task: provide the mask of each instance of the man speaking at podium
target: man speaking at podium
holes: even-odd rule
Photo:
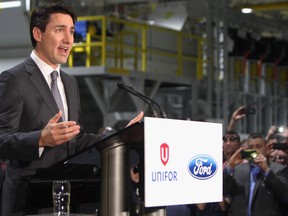
[[[81,117],[79,91],[76,79],[61,70],[60,65],[66,63],[69,54],[74,40],[74,25],[77,19],[74,13],[65,6],[59,3],[53,3],[41,6],[32,12],[30,26],[30,35],[32,43],[34,49],[29,57],[23,62],[12,68],[1,73],[0,78],[0,137],[1,145],[0,158],[9,159],[3,189],[2,198],[3,202],[2,209],[2,216],[12,215],[17,212],[24,215],[26,190],[30,178],[36,173],[36,169],[49,167],[73,155],[82,149],[95,144],[99,139],[98,134],[85,134]],[[138,121],[144,116],[142,112],[130,123]]]

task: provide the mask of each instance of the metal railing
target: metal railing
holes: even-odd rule
[[[153,25],[149,25],[145,23],[138,23],[106,16],[88,16],[84,17],[79,17],[78,21],[87,22],[87,31],[85,40],[75,42],[68,60],[68,67],[75,67],[75,56],[79,53],[83,60],[83,53],[85,56],[85,63],[83,63],[87,68],[95,65],[108,66],[108,64],[111,71],[119,73],[127,73],[128,69],[147,72],[147,68],[148,56],[159,57],[168,61],[173,60],[177,65],[176,76],[183,76],[184,64],[186,62],[193,62],[196,68],[189,68],[189,70],[197,72],[196,73],[197,78],[201,79],[203,76],[203,43],[206,41],[201,37]],[[156,45],[148,46],[148,40],[151,40],[148,35],[152,33],[155,34],[163,34],[172,37],[176,46],[174,50],[161,48]],[[183,48],[183,46],[187,46],[187,39],[192,47],[191,51],[194,47],[194,52],[187,51],[187,47],[185,47],[186,53]],[[129,67],[127,67],[127,58],[129,61]],[[109,33],[108,29],[112,29],[112,33]],[[94,29],[89,27],[94,25]]]

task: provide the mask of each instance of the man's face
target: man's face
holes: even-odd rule
[[[238,136],[234,134],[225,134],[223,137],[223,150],[226,155],[231,155],[235,153],[240,147],[240,143],[241,144]]]
[[[33,30],[33,35],[37,43],[35,50],[39,57],[45,62],[54,68],[55,68],[60,64],[65,64],[69,55],[72,46],[74,41],[74,26],[72,18],[68,14],[56,13],[57,14],[52,14],[50,18],[50,22],[47,24],[45,32],[41,32],[36,26]]]
[[[249,138],[248,141],[248,147],[249,149],[253,149],[260,153],[264,154],[262,155],[267,155],[266,144],[264,139],[260,138]]]

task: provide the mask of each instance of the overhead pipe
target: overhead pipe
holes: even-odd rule
[[[288,8],[288,2],[277,2],[275,3],[256,4],[249,4],[237,5],[233,8],[243,9],[244,8],[248,8],[252,9],[255,12],[268,11],[283,10],[287,10]]]

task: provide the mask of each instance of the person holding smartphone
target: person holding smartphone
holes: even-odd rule
[[[259,215],[263,216],[278,215],[282,215],[288,203],[288,171],[287,167],[275,162],[269,162],[267,157],[270,150],[271,146],[268,146],[265,137],[259,133],[251,133],[248,138],[248,149],[254,150],[258,155],[245,158],[241,157],[241,153],[244,149],[240,148],[234,153],[225,166],[223,173],[223,183],[224,195],[231,198],[230,201],[230,205],[228,211],[228,216],[241,216],[245,215],[250,216]]]

